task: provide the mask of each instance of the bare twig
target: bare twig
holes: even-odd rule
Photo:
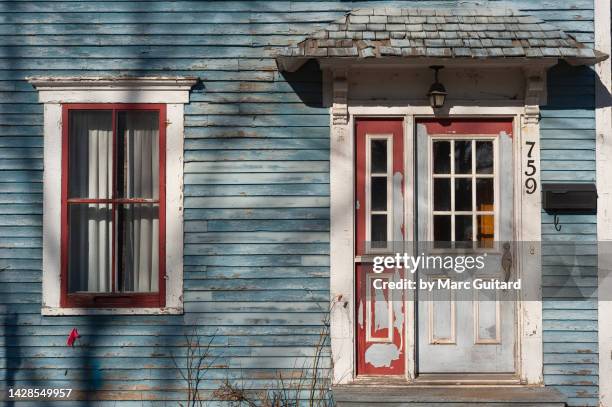
[[[213,394],[216,400],[229,401],[231,405],[237,406],[260,407],[297,407],[306,403],[310,407],[333,407],[334,403],[330,392],[331,376],[331,368],[322,366],[326,359],[325,350],[328,344],[329,332],[329,313],[326,314],[317,342],[313,346],[313,355],[311,359],[306,361],[300,366],[294,366],[293,372],[297,372],[297,374],[287,376],[283,371],[277,371],[276,382],[273,386],[253,395],[239,383],[234,383],[227,379]]]
[[[212,335],[207,343],[202,344],[202,338],[197,331],[195,328],[192,334],[185,334],[186,345],[185,368],[180,367],[174,355],[171,355],[173,362],[181,377],[187,383],[187,406],[191,407],[202,406],[202,401],[200,394],[200,387],[201,383],[209,369],[212,367],[218,356],[211,358],[212,344],[216,336]]]

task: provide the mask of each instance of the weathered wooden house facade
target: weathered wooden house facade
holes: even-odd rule
[[[340,404],[440,405],[612,406],[612,297],[612,282],[605,278],[606,258],[587,251],[566,264],[546,243],[612,241],[612,123],[610,107],[610,0],[408,1],[46,1],[0,2],[0,389],[0,403],[17,403],[16,389],[74,389],[62,405],[177,405],[187,400],[189,364],[207,351],[198,396],[212,404],[229,402],[223,383],[238,383],[250,392],[279,387],[278,372],[294,378],[314,359],[332,379],[334,399]],[[386,302],[384,322],[369,290],[365,242],[407,242],[432,240],[487,242],[491,240],[520,240],[512,265],[524,282],[523,301],[504,301],[488,308],[455,304],[448,316],[417,305],[412,297]],[[597,185],[598,211],[553,214],[542,209],[541,185],[556,183]],[[65,340],[75,327],[80,336],[71,347]],[[435,68],[439,94],[431,94],[433,78]],[[17,405],[41,405],[27,396]],[[446,99],[434,109],[436,96]]]

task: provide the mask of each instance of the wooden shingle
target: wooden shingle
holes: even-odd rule
[[[281,52],[278,56],[279,60],[286,57],[304,57],[309,38],[327,38],[336,40],[331,47],[329,42],[318,42],[326,51],[306,50],[306,56],[380,58],[391,56],[426,56],[438,58],[487,58],[566,59],[574,63],[592,64],[608,57],[583,44],[553,25],[519,11],[505,8],[450,9],[402,8],[381,8],[377,9],[361,9],[350,12],[327,27],[323,33],[319,32],[294,46]],[[354,45],[360,39],[377,41],[367,51]]]

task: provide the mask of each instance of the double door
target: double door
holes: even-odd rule
[[[513,374],[515,370],[516,334],[516,291],[500,289],[474,289],[475,278],[482,287],[485,282],[508,281],[513,278],[513,198],[512,121],[505,119],[486,119],[416,120],[413,134],[406,135],[402,119],[360,119],[356,121],[355,271],[356,275],[357,375],[407,375],[409,363],[414,363],[416,375],[467,375]],[[462,272],[456,267],[441,266],[435,259],[450,257],[458,264],[463,257],[482,261],[483,267]],[[400,262],[381,270],[380,258],[397,258],[398,253],[403,259],[405,254],[423,262],[416,268]],[[426,267],[426,259],[432,260],[431,266]]]

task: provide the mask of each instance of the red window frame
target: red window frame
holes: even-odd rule
[[[62,109],[62,156],[61,193],[61,284],[60,307],[92,308],[103,308],[164,307],[166,294],[165,279],[165,230],[166,220],[165,212],[166,190],[165,184],[166,178],[166,154],[166,104],[115,104],[63,104]],[[111,204],[113,225],[112,234],[115,235],[116,205],[131,203],[146,203],[159,203],[159,276],[158,292],[150,293],[124,293],[116,291],[116,279],[115,260],[116,244],[113,236],[112,263],[112,283],[113,293],[68,293],[68,263],[69,225],[68,208],[70,204],[101,203]],[[101,110],[112,111],[113,142],[113,198],[107,199],[68,198],[69,187],[69,112],[77,110]],[[117,111],[141,110],[157,111],[159,115],[159,201],[140,198],[116,198],[115,191],[117,172],[115,163],[117,139],[117,128],[116,123]]]

